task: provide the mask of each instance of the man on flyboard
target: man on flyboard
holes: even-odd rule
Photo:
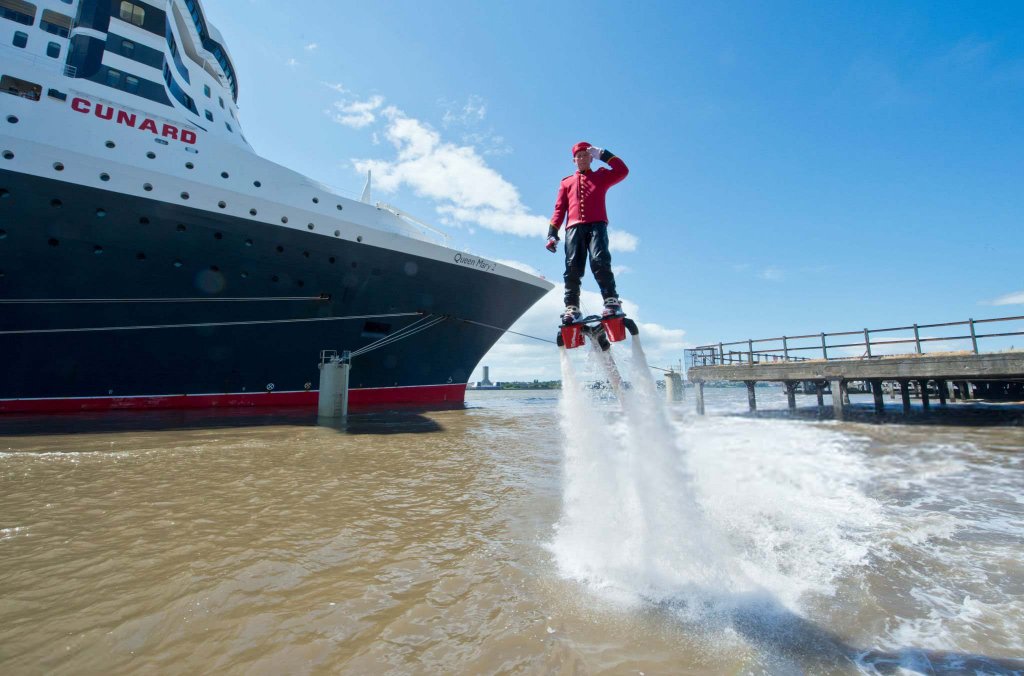
[[[554,254],[557,250],[559,229],[566,218],[565,243],[564,301],[566,308],[561,320],[565,325],[580,320],[579,302],[581,280],[589,254],[591,269],[604,299],[603,318],[623,316],[612,269],[607,230],[608,218],[606,213],[605,198],[608,189],[626,178],[629,170],[623,161],[607,150],[595,147],[586,142],[579,142],[572,147],[573,161],[577,168],[575,173],[562,179],[557,195],[554,211],[549,227],[546,248]],[[608,164],[610,168],[591,169],[592,162],[597,159]]]

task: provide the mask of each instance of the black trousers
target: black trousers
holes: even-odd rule
[[[565,269],[564,276],[565,292],[564,299],[565,305],[579,306],[581,278],[589,255],[592,273],[600,288],[602,298],[617,297],[615,280],[611,267],[611,257],[608,243],[607,222],[580,223],[565,230]]]

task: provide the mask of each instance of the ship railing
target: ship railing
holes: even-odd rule
[[[10,58],[18,60],[24,63],[28,63],[47,71],[57,72],[68,77],[76,77],[77,69],[75,66],[70,66],[50,57],[34,54],[27,53],[22,49],[17,48],[7,45],[0,45],[0,59],[5,59]]]
[[[397,216],[404,221],[418,228],[423,232],[440,238],[445,247],[449,247],[449,242],[450,238],[449,234],[428,224],[417,218],[391,205],[381,202],[377,202],[376,207],[390,212]]]
[[[985,340],[990,349],[1018,349],[1005,339],[1024,335],[1020,326],[1000,326],[1008,330],[982,332],[984,326],[1008,322],[1024,323],[1024,316],[1003,317],[928,324],[913,324],[904,326],[836,332],[827,332],[745,340],[705,345],[686,350],[687,360],[691,366],[707,366],[802,361],[812,359],[829,361],[859,359],[872,359],[904,355],[927,355],[926,345],[931,343],[933,352],[961,352],[979,354],[979,341]],[[897,332],[904,335],[880,337],[879,334]],[[952,330],[952,335],[936,335],[949,332],[950,327],[966,327]],[[805,356],[808,351],[814,356]]]

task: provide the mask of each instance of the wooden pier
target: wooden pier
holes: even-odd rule
[[[756,410],[755,384],[759,382],[781,382],[786,389],[789,409],[795,409],[798,385],[805,391],[816,391],[819,407],[823,406],[823,394],[826,387],[831,391],[835,418],[843,420],[849,382],[860,381],[870,383],[876,412],[884,410],[883,389],[900,390],[904,412],[909,413],[912,383],[916,383],[924,409],[930,407],[929,382],[935,383],[940,405],[955,397],[971,398],[971,383],[986,381],[1024,381],[1024,351],[979,352],[978,340],[1024,335],[1022,330],[993,333],[979,333],[977,325],[998,322],[1023,322],[1024,317],[1002,318],[878,329],[769,338],[703,346],[687,351],[688,377],[695,385],[697,413],[704,415],[704,383],[715,381],[745,382],[750,409]],[[970,350],[925,353],[923,345],[937,340],[946,346],[956,341],[970,341]],[[921,331],[959,326],[969,326],[969,334],[938,337],[921,335]],[[878,354],[904,343],[913,343],[915,352],[906,354]],[[877,334],[913,330],[913,337],[877,339]],[[864,339],[836,344],[834,338],[854,335]],[[836,355],[852,348],[864,351],[859,357]],[[809,351],[819,352],[821,357],[800,355]]]

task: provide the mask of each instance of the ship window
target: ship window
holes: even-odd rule
[[[0,79],[0,91],[32,100],[38,101],[41,96],[42,86],[35,83],[27,81],[7,75],[3,75]]]
[[[28,26],[33,25],[36,9],[36,5],[20,0],[0,0],[0,17]]]
[[[225,108],[224,101],[222,97],[218,97],[220,106],[222,109]]]
[[[68,37],[72,22],[71,17],[51,10],[44,10],[40,22],[39,27],[43,30],[61,37]]]
[[[48,57],[53,58],[59,58],[60,54],[60,44],[53,42],[49,42],[47,48],[46,52]]]
[[[126,39],[122,40],[121,47],[121,54],[128,58],[134,58],[135,43]]]
[[[225,121],[225,125],[228,131],[233,133],[233,130],[230,124],[226,122]]]
[[[213,121],[214,120],[212,112],[208,110],[205,110],[205,116],[209,121]]]
[[[125,0],[120,3],[120,10],[119,15],[122,20],[141,27],[145,19],[145,9],[131,2]]]
[[[204,95],[208,98],[212,97],[211,96],[211,91],[209,86],[204,84],[203,87],[204,91]]]
[[[139,79],[133,76],[127,75],[125,78],[125,90],[129,93],[137,93],[139,86]]]
[[[13,38],[12,43],[15,47],[22,48],[26,47],[27,43],[27,33],[20,31],[16,31]]]
[[[112,87],[120,88],[121,74],[120,72],[112,69],[109,69],[107,73],[107,80],[106,84]]]

